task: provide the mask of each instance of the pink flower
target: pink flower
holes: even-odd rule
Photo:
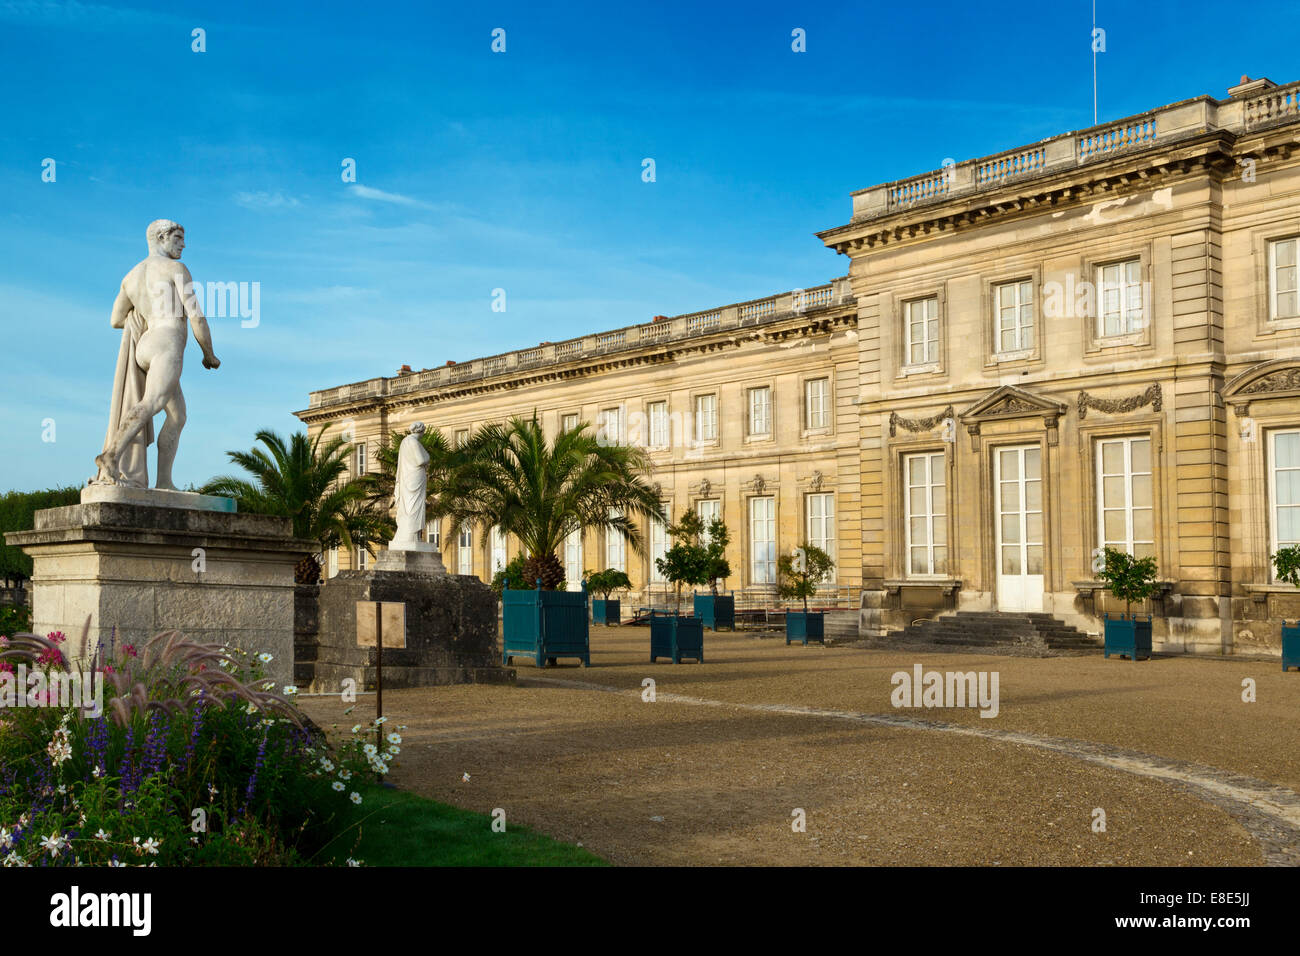
[[[47,636],[48,639],[55,643],[62,643],[66,641],[66,636],[60,631],[56,631],[54,632],[50,632]]]
[[[138,652],[134,645],[127,644],[123,646],[123,650],[127,657],[138,657]]]

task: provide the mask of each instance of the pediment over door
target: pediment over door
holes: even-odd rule
[[[1249,415],[1250,403],[1255,400],[1288,399],[1300,398],[1300,360],[1284,359],[1260,363],[1237,375],[1225,385],[1222,393],[1224,401],[1232,407],[1237,416]]]
[[[1038,417],[1042,419],[1049,445],[1057,445],[1059,438],[1058,423],[1067,410],[1064,404],[1043,397],[1016,386],[1006,385],[994,390],[965,410],[959,417],[972,439],[972,449],[979,449],[981,425],[986,422],[1021,418]]]

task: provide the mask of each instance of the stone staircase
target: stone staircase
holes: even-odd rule
[[[880,641],[880,645],[930,645],[936,650],[971,651],[1022,656],[1066,656],[1096,653],[1102,649],[1102,642],[1046,613],[1028,612],[960,611],[937,619],[917,621],[900,631],[893,631]]]

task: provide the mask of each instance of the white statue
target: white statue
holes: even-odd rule
[[[153,419],[161,410],[167,413],[157,438],[158,452],[157,488],[174,490],[172,470],[181,431],[185,423],[185,403],[179,383],[187,339],[186,318],[204,355],[203,366],[213,370],[221,365],[213,351],[209,328],[194,293],[191,274],[179,261],[184,247],[184,228],[171,220],[162,219],[151,222],[145,231],[150,255],[130,270],[122,282],[109,320],[112,327],[124,330],[117,363],[110,408],[110,420],[102,453],[95,460],[99,470],[92,483],[148,488],[147,447],[154,440]]]
[[[400,442],[394,485],[394,500],[397,528],[389,547],[389,551],[433,550],[433,546],[420,541],[419,535],[425,526],[427,487],[427,473],[430,456],[419,438],[425,432],[425,424],[417,421],[410,426],[409,434]]]

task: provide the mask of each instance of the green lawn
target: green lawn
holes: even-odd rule
[[[491,817],[432,801],[409,792],[369,785],[359,791],[364,799],[360,806],[350,807],[347,815],[339,821],[339,835],[315,858],[314,863],[344,865],[350,856],[369,866],[604,866],[609,864],[586,850],[509,823],[505,832],[492,832]]]

